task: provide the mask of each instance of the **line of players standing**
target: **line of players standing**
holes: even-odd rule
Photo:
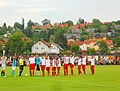
[[[70,63],[70,70],[71,74],[69,75],[73,76],[74,74],[74,69],[75,57],[72,55],[69,56],[71,57],[67,57],[65,54],[64,57],[62,59],[58,56],[56,59],[53,55],[51,61],[49,57],[50,56],[44,56],[46,57],[42,56],[41,58],[37,55],[33,56],[35,55],[31,55],[29,58],[29,64],[30,76],[34,76],[34,71],[36,67],[36,75],[39,76],[40,74],[40,68],[41,66],[42,76],[46,75],[45,74],[45,68],[47,71],[47,75],[50,76],[50,66],[52,66],[52,76],[60,76],[60,74],[61,66],[63,65],[64,72],[64,76],[67,76],[68,74],[68,66]],[[86,60],[87,60],[86,56],[82,55],[84,56],[79,56],[77,62],[78,71],[78,75],[81,75],[82,74],[81,69],[81,67],[85,75],[86,73]],[[24,57],[21,55],[19,59],[19,67],[20,71],[19,72],[19,76],[21,76],[24,68]],[[6,65],[5,67],[6,63],[5,63],[7,58],[4,55],[2,58],[1,56],[2,63],[2,67],[1,76],[2,76],[6,77],[5,73]],[[15,76],[15,71],[17,62],[16,61],[16,56],[14,56],[12,60],[12,69],[11,76]],[[91,59],[90,60],[91,64],[90,68],[93,75],[94,73],[95,59],[93,55]]]
[[[66,56],[65,54],[63,58],[61,61],[60,57],[55,58],[53,55],[51,61],[49,57],[49,56],[44,57],[43,55],[42,58],[39,58],[39,57],[37,54],[36,57],[32,55],[31,56],[29,59],[30,63],[29,67],[30,69],[30,75],[33,76],[34,76],[35,63],[36,65],[36,75],[38,75],[39,77],[40,73],[40,67],[41,65],[42,76],[46,75],[45,74],[45,69],[46,67],[47,75],[50,76],[50,66],[52,66],[52,76],[60,76],[60,73],[61,65],[63,65],[64,71],[64,76],[67,76],[68,74],[68,66],[70,63],[70,72],[71,74],[69,75],[73,76],[74,74],[74,69],[75,57],[71,55],[69,56],[71,57],[66,57]],[[78,70],[78,75],[81,75],[82,74],[81,69],[81,67],[84,73],[85,75],[86,73],[86,60],[87,60],[86,56],[80,56],[79,55],[77,64]],[[93,75],[94,73],[95,59],[93,55],[91,59],[90,60],[91,64],[90,68]],[[57,73],[56,71],[57,69]]]

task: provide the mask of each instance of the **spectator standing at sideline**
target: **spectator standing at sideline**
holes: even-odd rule
[[[1,76],[6,77],[5,71],[6,67],[6,63],[7,57],[3,55],[1,58],[1,68],[2,66]]]

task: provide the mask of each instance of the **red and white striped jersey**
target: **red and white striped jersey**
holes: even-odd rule
[[[45,58],[41,58],[41,65],[46,65],[46,62]]]
[[[61,60],[62,59],[58,58],[57,63],[57,67],[61,67]]]
[[[64,57],[63,61],[64,59],[64,64],[68,64],[69,62],[69,57]]]
[[[91,65],[95,65],[95,59],[94,58],[89,61],[91,61]]]
[[[81,65],[82,63],[82,58],[79,58],[78,61],[78,65]]]
[[[74,65],[75,58],[74,57],[70,57],[70,63]]]
[[[52,67],[56,67],[56,60],[54,59],[52,59]]]
[[[50,59],[45,59],[46,63],[46,67],[50,67]]]
[[[86,59],[85,56],[82,60],[82,65],[86,65]]]

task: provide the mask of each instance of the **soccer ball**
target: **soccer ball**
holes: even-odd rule
[[[28,75],[29,74],[25,74],[26,78]]]

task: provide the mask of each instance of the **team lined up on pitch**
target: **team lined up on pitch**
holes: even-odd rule
[[[56,57],[52,56],[51,61],[49,57],[50,56],[47,56],[43,57],[45,56],[40,57],[37,55],[33,56],[35,55],[31,55],[29,58],[29,68],[30,76],[34,76],[35,75],[34,72],[35,68],[36,70],[36,75],[39,76],[41,76],[39,75],[45,76],[45,69],[47,72],[47,76],[50,76],[50,71],[52,71],[52,76],[60,76],[61,72],[60,74],[61,66],[63,66],[64,72],[64,76],[67,76],[68,74],[68,67],[70,63],[70,72],[71,74],[69,75],[73,76],[74,74],[74,69],[75,57],[72,55],[69,56],[71,57],[66,57],[66,56],[65,54],[62,60],[59,56]],[[83,70],[83,74],[86,74],[86,62],[88,59],[87,60],[86,56],[82,55],[83,56],[79,56],[77,62],[77,67],[78,75],[81,75],[82,73]],[[7,77],[6,76],[5,72],[6,66],[6,62],[7,58],[4,56],[2,56],[1,59],[2,62],[1,67],[2,67],[1,76]],[[24,69],[24,60],[22,54],[19,58],[19,76],[21,76]],[[16,57],[15,55],[12,59],[12,69],[11,76],[14,76],[15,78],[15,71],[17,63]],[[94,56],[91,56],[91,59],[88,61],[90,61],[91,65],[90,67],[92,75],[93,74],[94,74],[95,58]],[[40,74],[40,69],[41,67],[42,74]],[[50,68],[52,65],[52,70],[50,70]]]

